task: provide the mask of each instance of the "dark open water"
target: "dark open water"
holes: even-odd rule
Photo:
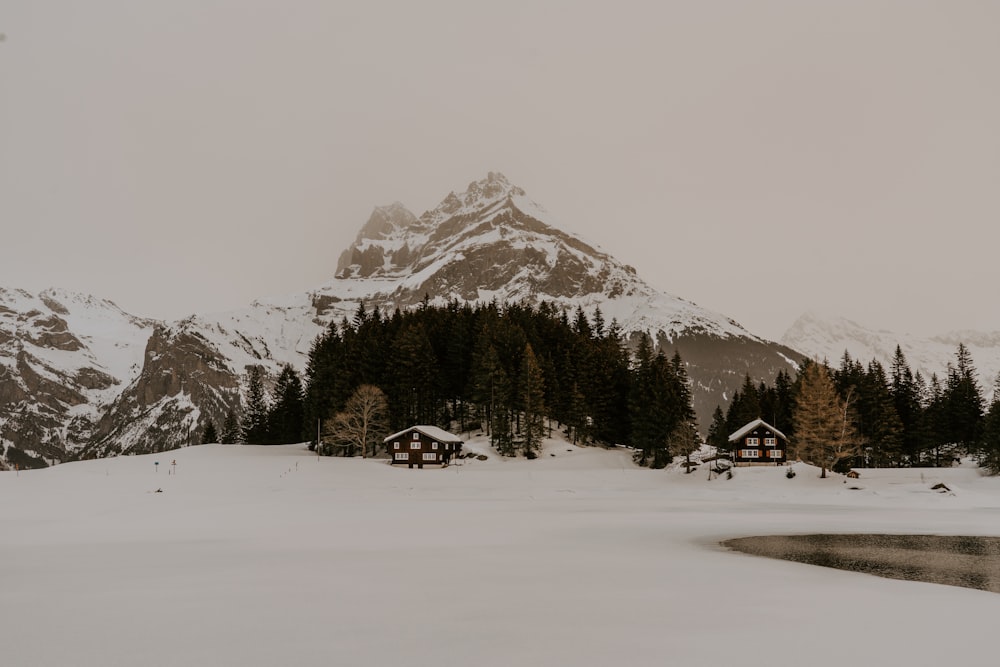
[[[749,537],[726,540],[722,545],[745,553],[870,574],[890,578],[952,585],[1000,593],[1000,537],[854,534],[850,535],[813,535]]]

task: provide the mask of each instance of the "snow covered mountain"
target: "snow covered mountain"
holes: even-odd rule
[[[159,451],[198,441],[207,419],[220,426],[228,409],[237,409],[248,366],[259,365],[275,375],[284,362],[303,370],[311,342],[332,322],[353,316],[360,303],[388,311],[429,302],[548,302],[567,310],[600,308],[606,321],[616,319],[625,333],[650,332],[670,355],[676,348],[687,363],[694,387],[695,407],[705,429],[714,406],[725,401],[747,373],[758,380],[792,368],[800,355],[787,347],[756,337],[731,319],[650,287],[636,275],[635,270],[556,226],[547,212],[499,173],[491,173],[462,192],[449,194],[437,207],[417,217],[399,203],[376,208],[350,248],[341,253],[335,277],[312,292],[253,302],[247,309],[212,315],[196,315],[170,324],[132,318],[105,301],[50,291],[37,296],[5,290],[0,346],[4,354],[0,387],[0,445],[19,456],[44,458],[50,462],[70,458]],[[39,388],[40,368],[46,368],[52,384]],[[76,393],[61,395],[55,386],[77,387]],[[60,319],[60,312],[79,314]]]
[[[128,385],[138,377],[143,366],[143,352],[156,323],[126,314],[111,302],[67,291],[50,289],[35,296],[24,291],[0,288],[0,460],[29,466],[37,456],[51,461],[64,459],[67,452],[75,451],[91,441],[102,415]]]
[[[969,350],[975,363],[985,395],[989,396],[1000,369],[1000,332],[956,331],[932,337],[921,337],[884,330],[871,329],[844,318],[825,317],[812,313],[805,313],[782,336],[782,343],[816,359],[827,359],[832,366],[838,365],[845,351],[854,359],[866,364],[874,358],[889,369],[898,343],[914,373],[918,371],[928,380],[935,372],[942,381],[946,377],[948,364],[955,362],[955,354],[959,344],[964,343]]]

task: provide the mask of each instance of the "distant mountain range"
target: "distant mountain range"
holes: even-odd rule
[[[725,402],[747,373],[757,380],[770,380],[781,370],[793,371],[802,356],[793,346],[756,337],[730,318],[650,287],[633,269],[557,226],[545,210],[499,173],[491,173],[418,217],[399,203],[376,208],[352,245],[341,254],[334,278],[311,292],[253,302],[248,308],[225,313],[196,315],[170,323],[132,317],[107,301],[62,290],[49,290],[37,295],[7,288],[0,291],[0,461],[37,465],[74,458],[160,451],[199,441],[207,418],[219,426],[229,408],[238,409],[249,365],[261,365],[274,375],[284,362],[303,370],[312,341],[331,323],[353,315],[361,303],[388,311],[430,301],[550,303],[573,312],[579,307],[591,315],[599,306],[606,321],[616,320],[627,336],[649,331],[669,355],[679,350],[692,380],[695,406],[704,431],[715,405]]]
[[[942,382],[947,375],[948,364],[955,362],[958,345],[964,343],[973,357],[985,395],[990,397],[995,380],[1000,372],[1000,332],[956,331],[932,337],[922,337],[868,328],[845,318],[835,317],[823,317],[814,313],[808,313],[801,316],[784,334],[781,342],[817,360],[827,359],[833,367],[838,366],[845,351],[855,360],[865,364],[874,359],[883,364],[888,372],[897,346],[901,349],[913,371],[919,371],[928,381],[935,372]]]

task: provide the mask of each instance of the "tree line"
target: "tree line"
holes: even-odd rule
[[[664,350],[656,350],[649,336],[639,336],[633,355],[617,321],[606,322],[599,308],[589,318],[580,307],[573,314],[549,304],[450,304],[434,307],[425,300],[419,307],[386,315],[377,307],[369,311],[362,302],[352,319],[330,324],[311,346],[303,382],[291,367],[285,367],[269,400],[263,389],[262,369],[251,367],[240,427],[222,430],[247,443],[315,441],[318,431],[326,433],[361,387],[376,387],[385,397],[385,434],[421,423],[461,432],[484,432],[501,455],[537,457],[542,439],[558,427],[571,442],[582,444],[632,444],[638,463],[658,467],[696,445],[694,414],[685,364],[676,353],[669,359]],[[331,452],[349,454],[358,450],[344,447]]]
[[[1000,473],[1000,384],[994,391],[991,404],[987,405],[969,349],[960,343],[943,379],[933,373],[929,379],[911,369],[899,345],[887,370],[877,359],[862,365],[845,351],[838,367],[806,361],[794,380],[786,373],[779,373],[773,385],[754,384],[748,376],[725,410],[717,406],[707,440],[720,449],[728,449],[728,435],[759,416],[786,434],[799,456],[812,455],[819,464],[840,467],[950,466],[957,456],[974,455],[988,469]]]

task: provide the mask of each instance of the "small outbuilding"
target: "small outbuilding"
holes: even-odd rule
[[[741,466],[766,465],[784,465],[787,460],[787,450],[788,440],[786,436],[777,429],[758,418],[731,434],[728,440],[732,447],[734,465]]]
[[[460,454],[464,440],[459,437],[435,426],[417,425],[386,437],[384,443],[390,455],[392,464],[407,464],[409,468],[417,467],[422,469],[425,464],[434,465],[448,464],[452,457]]]

